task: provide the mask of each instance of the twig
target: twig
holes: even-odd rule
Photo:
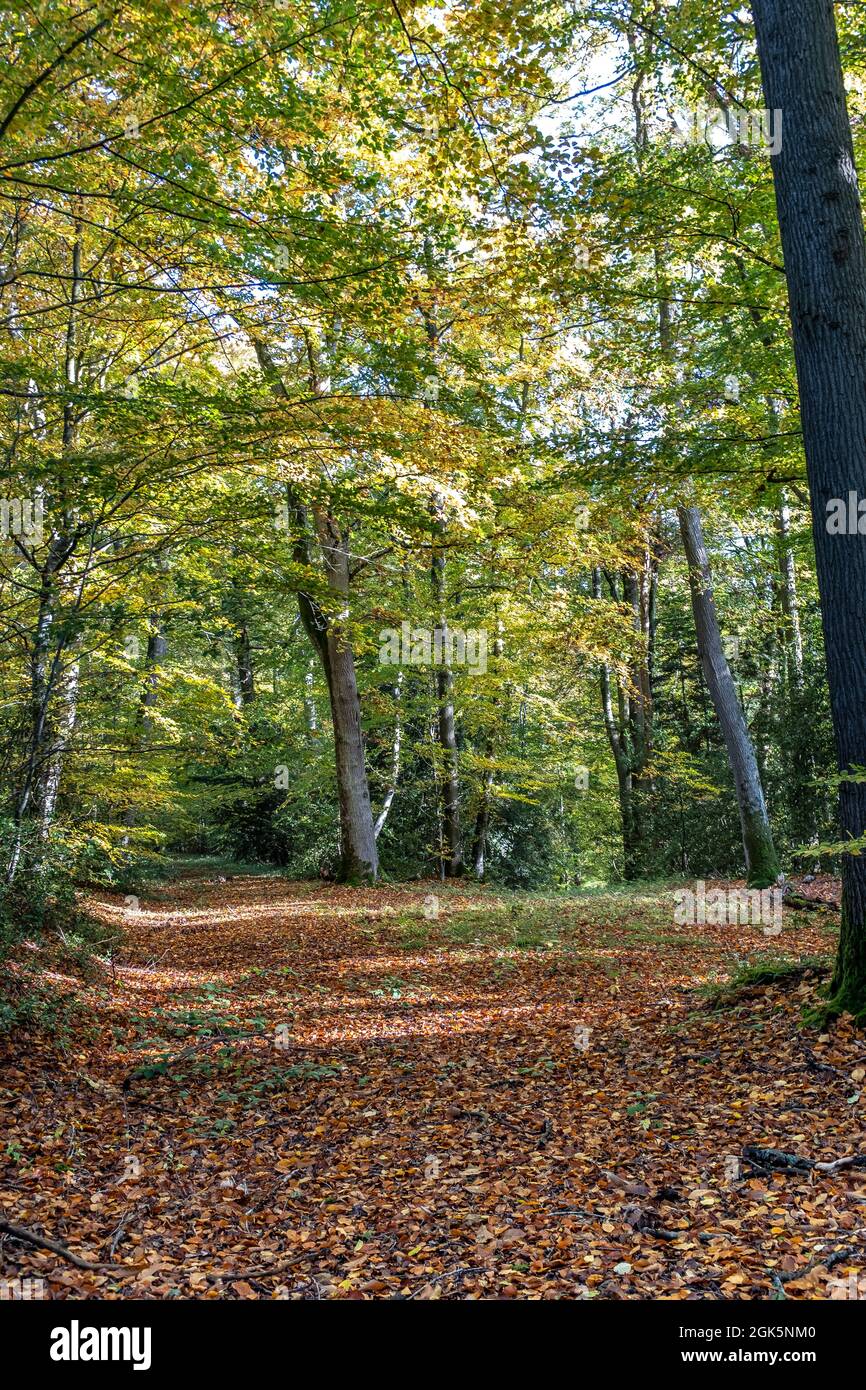
[[[793,1171],[800,1172],[816,1171],[830,1175],[849,1168],[866,1168],[866,1154],[853,1155],[830,1161],[821,1162],[776,1150],[747,1144],[742,1151],[742,1157],[752,1168],[765,1172]]]
[[[779,1274],[773,1273],[773,1281],[778,1284],[783,1285],[803,1278],[814,1269],[823,1266],[829,1271],[837,1264],[855,1257],[860,1253],[855,1249],[842,1248],[829,1254],[823,1253],[813,1258],[806,1266],[799,1270]]]
[[[431,1284],[452,1278],[464,1277],[468,1275],[482,1274],[486,1270],[481,1266],[472,1267],[462,1266],[454,1269],[433,1275],[408,1296],[409,1301],[416,1298],[423,1290]]]
[[[242,1280],[261,1279],[286,1272],[294,1267],[302,1261],[303,1256],[297,1256],[291,1260],[268,1269],[258,1269],[236,1272],[218,1272],[206,1275],[207,1281],[211,1283],[220,1282],[232,1282]]]
[[[61,1244],[26,1228],[15,1225],[0,1219],[0,1230],[21,1241],[39,1248],[44,1248],[60,1256],[78,1268],[90,1271],[112,1270],[125,1275],[134,1275],[138,1271],[126,1269],[122,1266],[111,1264],[90,1262],[78,1256]]]

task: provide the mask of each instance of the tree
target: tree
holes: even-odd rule
[[[689,582],[700,661],[722,731],[733,775],[741,824],[747,881],[750,886],[764,888],[778,880],[779,867],[755,753],[725,653],[712,588],[712,581],[699,510],[692,506],[678,509],[680,530],[689,570]]]
[[[861,844],[866,828],[866,784],[857,773],[866,766],[866,537],[859,529],[858,498],[866,493],[866,241],[833,7],[827,0],[754,0],[753,9],[766,106],[783,114],[782,146],[772,163],[796,361],[833,724],[841,783],[840,817],[843,836]],[[866,1010],[866,857],[857,852],[843,854],[841,938],[831,990],[833,1008],[861,1014]],[[828,512],[845,505],[847,526],[831,535]]]

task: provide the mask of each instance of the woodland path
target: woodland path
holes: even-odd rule
[[[672,895],[661,890],[554,899],[429,883],[367,890],[203,870],[133,903],[104,895],[92,906],[101,921],[124,929],[114,958],[79,978],[67,957],[42,963],[44,980],[78,995],[62,1046],[40,1033],[6,1042],[0,1097],[1,1202],[5,1221],[45,1235],[100,1269],[83,1271],[55,1253],[3,1236],[0,1275],[44,1278],[47,1296],[253,1298],[719,1298],[826,1297],[866,1271],[866,1172],[757,1171],[741,1163],[744,1145],[762,1145],[819,1161],[866,1151],[864,1043],[844,1019],[826,1036],[800,1026],[802,1006],[815,1002],[820,979],[809,971],[739,996],[724,1010],[708,1010],[699,988],[746,955],[826,956],[833,942],[824,914],[787,914],[781,940],[767,942],[757,927],[673,926]]]

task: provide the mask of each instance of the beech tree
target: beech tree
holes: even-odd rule
[[[866,1010],[866,861],[860,851],[866,827],[866,551],[857,523],[831,535],[827,512],[841,503],[856,509],[866,490],[866,239],[833,7],[829,0],[752,0],[766,106],[783,114],[782,142],[773,169],[795,353],[831,704],[840,778],[840,821],[843,834],[857,849],[842,855],[842,930],[832,991],[834,1007],[860,1014]]]

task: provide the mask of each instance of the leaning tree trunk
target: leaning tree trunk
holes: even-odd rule
[[[855,498],[866,496],[866,245],[832,0],[752,0],[766,107],[783,112],[781,149],[772,162],[798,378],[831,705],[839,769],[843,774],[866,765],[866,537],[859,532],[856,514],[841,535],[828,532],[828,504],[858,508]],[[843,855],[841,935],[832,990],[834,1009],[866,1013],[866,855]],[[841,784],[840,817],[844,837],[858,839],[866,829],[866,782],[846,781]]]
[[[723,735],[733,776],[740,818],[748,885],[764,888],[778,880],[779,868],[756,757],[723,646],[713,594],[710,568],[698,508],[681,506],[678,513],[681,533],[689,569],[689,581],[699,654],[703,672]]]

